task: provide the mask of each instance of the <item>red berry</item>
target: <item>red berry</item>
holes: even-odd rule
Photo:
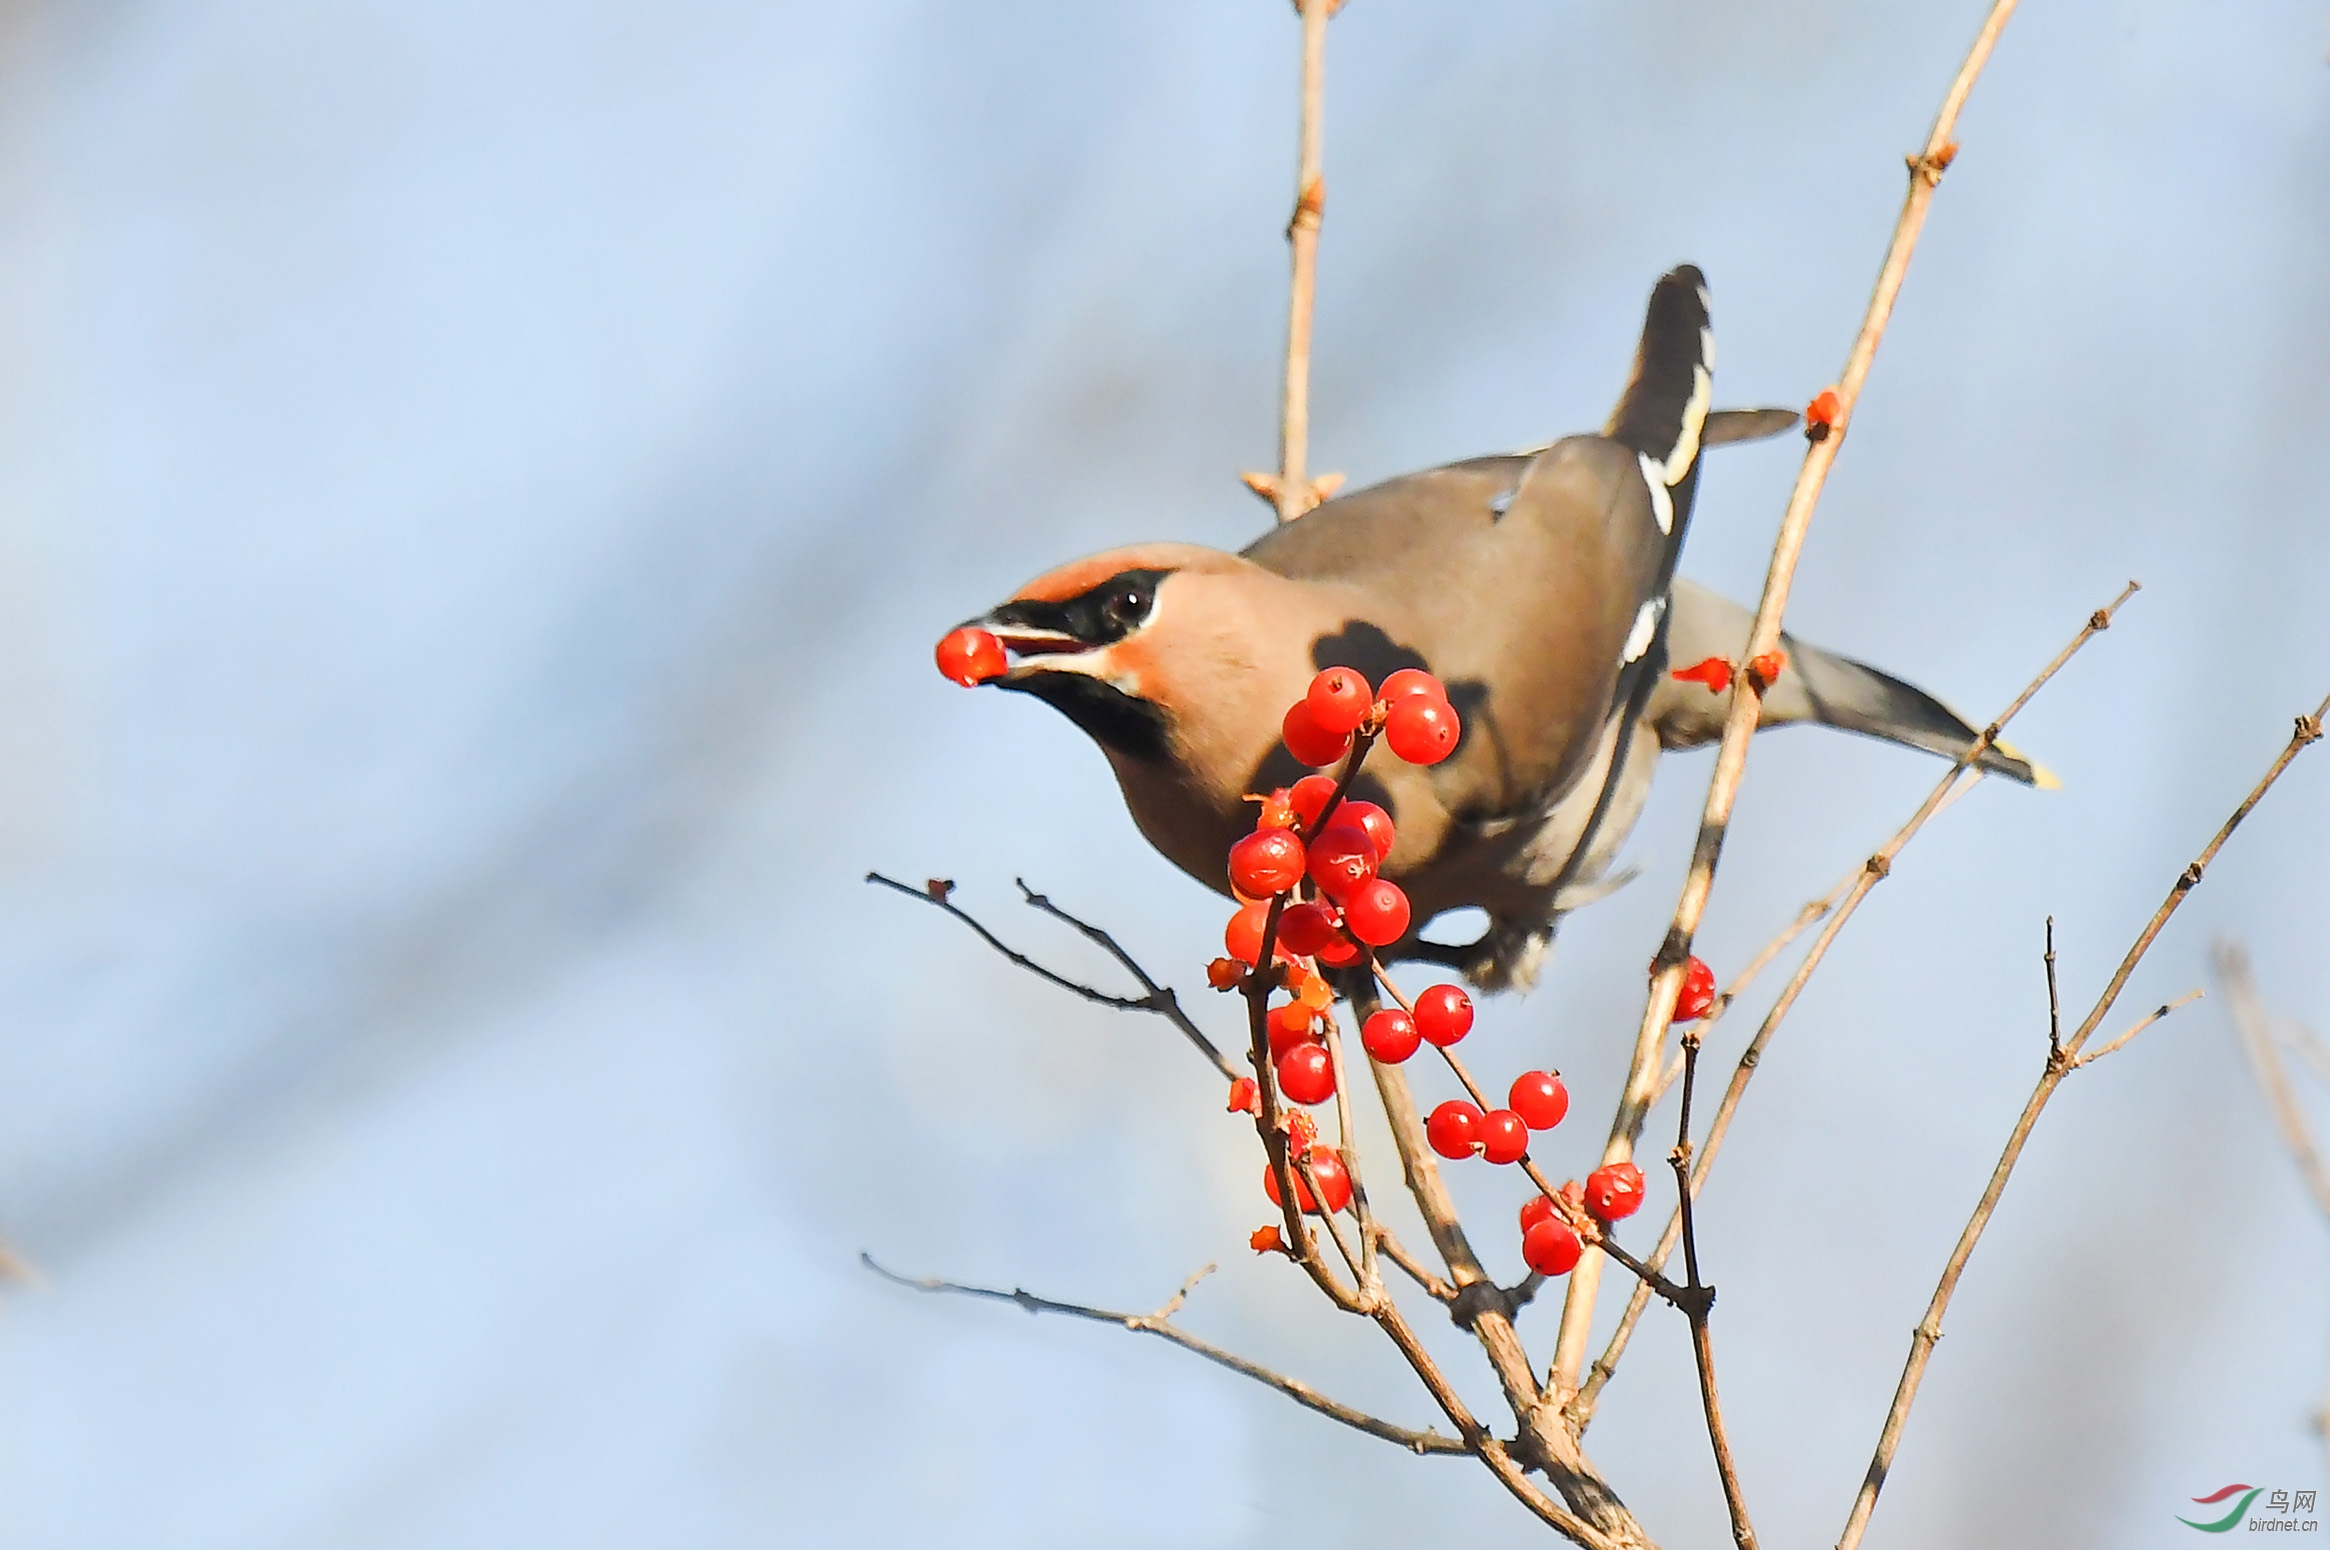
[[[1252,1077],[1241,1076],[1234,1079],[1230,1085],[1227,1107],[1227,1112],[1258,1112],[1259,1102],[1258,1085]]]
[[[1306,860],[1305,845],[1287,828],[1263,828],[1243,837],[1230,849],[1228,871],[1232,886],[1248,898],[1261,898],[1287,891],[1302,877]]]
[[[989,631],[965,625],[950,632],[938,642],[935,653],[938,670],[949,680],[966,687],[1000,676],[1007,670],[1007,656],[1000,639]]]
[[[1316,1041],[1313,1031],[1314,1015],[1312,1009],[1299,1002],[1290,1002],[1271,1009],[1266,1018],[1266,1028],[1271,1058],[1275,1061],[1297,1045]]]
[[[1290,802],[1294,815],[1300,820],[1305,833],[1317,833],[1320,816],[1339,784],[1334,777],[1322,774],[1301,777],[1289,791]]]
[[[1331,1058],[1323,1045],[1305,1042],[1295,1045],[1277,1061],[1276,1070],[1280,1090],[1294,1103],[1317,1104],[1333,1096],[1334,1084]]]
[[[1344,756],[1351,744],[1352,736],[1348,732],[1337,734],[1327,732],[1313,720],[1306,701],[1298,701],[1287,712],[1282,723],[1282,738],[1289,752],[1298,763],[1317,768],[1332,764]]]
[[[1520,1230],[1524,1238],[1538,1222],[1559,1219],[1554,1201],[1550,1197],[1540,1194],[1533,1197],[1522,1206],[1519,1215]]]
[[[1330,736],[1346,735],[1354,731],[1369,712],[1373,697],[1365,676],[1349,667],[1330,667],[1317,675],[1310,685],[1304,701],[1314,725]]]
[[[1714,1005],[1716,990],[1714,975],[1709,965],[1694,955],[1689,959],[1672,1020],[1676,1022],[1688,1022],[1703,1018]]]
[[[1433,1150],[1443,1157],[1454,1160],[1471,1157],[1483,1111],[1463,1100],[1450,1100],[1437,1106],[1428,1117],[1426,1123],[1427,1139]]]
[[[1523,1072],[1513,1083],[1509,1095],[1509,1105],[1532,1130],[1548,1130],[1557,1126],[1565,1116],[1569,1105],[1569,1095],[1558,1073],[1539,1071]]]
[[[1314,955],[1319,963],[1330,968],[1345,968],[1357,963],[1362,955],[1362,949],[1341,932],[1337,930],[1318,950]]]
[[[1362,1030],[1362,1042],[1368,1054],[1376,1060],[1386,1064],[1402,1064],[1420,1048],[1421,1039],[1409,1014],[1396,1008],[1381,1009],[1368,1018]]]
[[[1336,934],[1336,920],[1333,909],[1316,901],[1289,906],[1282,911],[1277,941],[1291,954],[1304,957],[1316,955]]]
[[[1603,1165],[1588,1175],[1584,1185],[1584,1204],[1587,1211],[1598,1220],[1608,1223],[1624,1219],[1639,1209],[1645,1197],[1644,1175],[1631,1161]]]
[[[1245,978],[1245,968],[1236,960],[1226,957],[1220,957],[1209,961],[1207,968],[1207,978],[1210,987],[1218,991],[1230,990],[1242,984]],[[1257,936],[1255,947],[1258,952],[1259,941]]]
[[[1289,788],[1276,788],[1260,800],[1256,829],[1290,828],[1296,819]]]
[[[1429,987],[1417,996],[1413,1007],[1417,1028],[1424,1039],[1440,1047],[1450,1046],[1464,1038],[1473,1024],[1473,1006],[1462,987],[1444,984]]]
[[[1224,946],[1229,956],[1249,966],[1256,965],[1269,907],[1268,903],[1249,903],[1240,908],[1225,927]]]
[[[1350,1204],[1352,1189],[1347,1169],[1337,1150],[1322,1145],[1312,1147],[1309,1154],[1313,1174],[1330,1212],[1341,1212]]]
[[[1311,1168],[1330,1209],[1339,1213],[1348,1205],[1351,1195],[1350,1179],[1340,1157],[1333,1149],[1321,1145],[1311,1147],[1308,1154]],[[1298,1206],[1305,1214],[1315,1214],[1318,1206],[1291,1155],[1289,1161],[1294,1178]],[[1282,1203],[1275,1170],[1266,1161],[1263,1174],[1265,1194],[1274,1205]]]
[[[1380,947],[1396,942],[1407,932],[1411,914],[1408,898],[1398,886],[1378,876],[1367,881],[1348,899],[1345,906],[1346,924],[1351,934],[1367,945]]]
[[[1699,683],[1712,693],[1723,693],[1729,689],[1734,675],[1733,663],[1721,656],[1710,656],[1690,666],[1672,671],[1669,676],[1677,681]]]
[[[1415,694],[1392,708],[1385,725],[1385,739],[1394,754],[1413,765],[1435,765],[1455,750],[1462,730],[1455,710],[1445,703]]]
[[[1524,1261],[1533,1271],[1546,1276],[1561,1276],[1573,1269],[1581,1256],[1583,1244],[1577,1234],[1564,1222],[1549,1217],[1528,1230],[1523,1237],[1522,1254]]]
[[[1807,405],[1804,415],[1808,436],[1816,428],[1824,434],[1834,427],[1841,408],[1841,401],[1835,389],[1825,389]]]
[[[1477,1132],[1486,1160],[1494,1164],[1507,1164],[1517,1161],[1527,1153],[1529,1129],[1520,1116],[1511,1109],[1494,1109],[1482,1116]]]
[[[1419,669],[1402,668],[1388,676],[1378,691],[1378,700],[1392,707],[1411,697],[1422,697],[1447,703],[1446,689],[1434,676]]]
[[[1347,798],[1337,809],[1334,821],[1338,824],[1348,823],[1363,828],[1375,849],[1379,866],[1390,858],[1396,836],[1391,816],[1376,803]]]
[[[1373,844],[1362,827],[1342,822],[1339,817],[1309,843],[1307,861],[1309,874],[1327,897],[1342,903],[1362,884],[1375,875],[1378,862]]]
[[[1787,652],[1778,650],[1751,658],[1747,665],[1747,672],[1756,682],[1759,693],[1767,691],[1785,669],[1787,661]]]

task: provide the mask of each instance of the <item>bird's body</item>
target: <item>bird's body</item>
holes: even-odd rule
[[[1324,666],[1353,667],[1377,684],[1399,667],[1424,667],[1444,683],[1465,727],[1457,752],[1435,767],[1412,766],[1381,752],[1367,763],[1357,790],[1395,815],[1398,842],[1381,869],[1407,891],[1419,928],[1443,911],[1477,905],[1491,917],[1487,935],[1452,958],[1484,987],[1529,983],[1560,914],[1597,893],[1645,798],[1658,752],[1720,737],[1729,697],[1669,678],[1666,662],[1741,654],[1748,611],[1673,577],[1695,492],[1701,443],[1773,433],[1791,414],[1708,415],[1713,348],[1701,278],[1686,266],[1655,288],[1633,379],[1604,434],[1569,437],[1533,453],[1480,458],[1398,478],[1327,502],[1235,555],[1191,545],[1150,544],[1088,557],[1040,577],[981,621],[1023,658],[997,682],[1054,703],[1103,747],[1141,833],[1184,872],[1224,892],[1226,850],[1255,824],[1251,799],[1304,773],[1280,744],[1280,718]],[[1974,731],[1921,691],[1844,659],[1787,640],[1787,664],[1763,701],[1762,726],[1815,720],[1954,755],[1973,744]],[[2027,781],[2031,768],[2002,753],[1984,764]],[[1392,955],[1452,956],[1410,937]]]

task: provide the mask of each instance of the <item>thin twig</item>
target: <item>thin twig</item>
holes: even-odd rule
[[[1913,1333],[1910,1352],[1870,1464],[1836,1550],[1856,1550],[1891,1466],[1925,1368],[1940,1337],[1942,1318],[1970,1256],[1987,1226],[2034,1125],[2061,1082],[2078,1067],[2085,1044],[2111,1010],[2126,983],[2177,909],[2201,881],[2207,868],[2235,830],[2274,785],[2299,752],[2323,735],[2322,717],[2330,711],[2330,696],[2310,715],[2298,716],[2291,738],[2271,766],[2187,868],[2176,879],[2162,903],[2138,935],[2087,1016],[2046,1065],[2011,1133],[1981,1198],[1959,1238],[1924,1315]]]
[[[1682,1306],[1689,1322],[1704,1414],[1737,1550],[1756,1550],[1757,1540],[1749,1517],[1722,1415],[1714,1366],[1710,1320],[1715,1293],[1701,1278],[1694,1222],[1694,1203],[1690,1177],[1690,1122],[1697,1064],[1703,1030],[1695,1028],[1683,1036],[1684,1065],[1676,1144],[1669,1157],[1676,1178],[1689,1299]]]
[[[1997,741],[2005,726],[2094,637],[2109,627],[2140,586],[2132,580],[2110,604],[2093,612],[2074,636],[1984,730],[1899,830],[1853,871],[1850,888],[1835,908],[1739,1058],[1706,1137],[1697,1149],[1691,1189],[1696,1194],[1714,1165],[1733,1118],[1772,1038],[1843,930],[1876,885],[1890,874],[1894,861],[1926,824],[1983,779],[1972,764]],[[1565,1408],[1572,1430],[1582,1435],[1647,1303],[1647,1291],[1639,1286],[1591,1372]],[[1680,1238],[1680,1210],[1671,1216],[1649,1265],[1662,1268]]]
[[[2201,998],[2204,992],[2196,988],[2170,1002],[2160,1005],[2103,1046],[2087,1051],[2070,1063],[2074,1069],[2091,1064],[2123,1047],[2139,1034],[2177,1010]]]
[[[1130,1331],[1156,1336],[1280,1392],[1306,1408],[1421,1455],[1469,1454],[1476,1451],[1464,1442],[1428,1428],[1420,1431],[1401,1427],[1324,1396],[1306,1384],[1223,1349],[1169,1322],[1197,1276],[1160,1310],[1144,1316],[1044,1298],[1019,1289],[1005,1291],[935,1278],[910,1278],[893,1272],[862,1252],[860,1258],[865,1267],[894,1284],[913,1290],[1011,1302],[1032,1314],[1049,1313],[1117,1325]]]
[[[1843,441],[1915,249],[1936,186],[1958,149],[1953,136],[1958,114],[2017,0],[1997,0],[1949,90],[1922,152],[1910,159],[1909,189],[1865,316],[1836,389],[1838,407],[1829,433],[1811,442],[1781,521],[1761,599],[1743,656],[1747,660],[1777,650],[1792,580],[1825,480]],[[1604,1150],[1605,1163],[1629,1158],[1687,961],[1708,897],[1761,706],[1762,685],[1749,673],[1733,696],[1698,832],[1699,838],[1669,931],[1660,948],[1627,1083]],[[1555,1353],[1556,1386],[1566,1395],[1577,1392],[1599,1282],[1600,1262],[1590,1251],[1572,1271]]]
[[[1118,996],[1062,975],[1005,944],[984,923],[952,901],[952,884],[936,881],[924,888],[915,887],[870,870],[864,880],[932,905],[965,924],[1000,955],[1043,980],[1095,1004],[1117,1010],[1146,1012],[1166,1018],[1230,1081],[1241,1074],[1181,1008],[1173,989],[1158,984],[1106,931],[1072,915],[1017,880],[1028,904],[1074,927],[1107,950],[1141,982],[1145,993],[1139,997]]]
[[[2051,915],[2045,918],[2045,945],[2043,960],[2048,1000],[2048,1032],[2050,1060],[2058,1060],[2061,1056],[2060,1005],[2056,965],[2057,961],[2054,939],[2054,919]]]
[[[1280,521],[1292,521],[1320,503],[1325,496],[1307,475],[1310,363],[1318,243],[1324,210],[1323,149],[1323,72],[1327,24],[1338,0],[1297,0],[1302,24],[1302,73],[1296,204],[1287,229],[1291,266],[1286,354],[1283,384],[1280,464],[1274,481],[1249,483],[1273,500]]]
[[[2231,943],[2220,943],[2213,952],[2214,966],[2227,998],[2229,1014],[2285,1142],[2319,1210],[2330,1221],[2330,1170],[2298,1100],[2287,1069],[2274,1043],[2271,1020],[2258,994],[2247,953]]]
[[[1405,1248],[1388,1228],[1378,1224],[1375,1230],[1378,1245],[1383,1255],[1402,1271],[1426,1294],[1443,1303],[1452,1303],[1457,1295],[1456,1289]]]

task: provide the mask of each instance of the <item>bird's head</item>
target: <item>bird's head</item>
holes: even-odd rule
[[[1165,757],[1173,711],[1186,688],[1181,660],[1191,644],[1210,633],[1203,618],[1212,602],[1210,582],[1245,564],[1231,555],[1197,546],[1160,543],[1117,549],[1077,560],[1040,575],[972,624],[995,634],[1012,657],[1010,669],[989,681],[1004,689],[1030,694],[1053,705],[1112,754],[1140,761]]]
[[[1308,650],[1314,637],[1336,628],[1334,606],[1240,556],[1192,544],[1154,543],[1112,550],[1077,560],[1035,578],[996,608],[970,623],[996,635],[1012,658],[1009,669],[988,682],[1044,699],[1084,730],[1119,764],[1173,761],[1209,789],[1241,792],[1260,758],[1275,745],[1279,717],[1317,670]]]

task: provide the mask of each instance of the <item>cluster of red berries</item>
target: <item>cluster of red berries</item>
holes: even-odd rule
[[[1554,1129],[1568,1113],[1569,1095],[1557,1072],[1527,1071],[1515,1079],[1508,1094],[1508,1106],[1486,1111],[1468,1100],[1450,1100],[1435,1107],[1425,1121],[1426,1139],[1435,1152],[1454,1161],[1478,1154],[1493,1164],[1504,1165],[1521,1161],[1528,1153],[1530,1131]]]
[[[1524,1204],[1519,1213],[1523,1260],[1534,1272],[1551,1277],[1569,1273],[1582,1254],[1583,1243],[1571,1220],[1584,1214],[1607,1226],[1633,1214],[1644,1201],[1644,1175],[1631,1161],[1603,1165],[1590,1174],[1582,1187],[1573,1181],[1564,1185],[1557,1198],[1540,1194]]]

